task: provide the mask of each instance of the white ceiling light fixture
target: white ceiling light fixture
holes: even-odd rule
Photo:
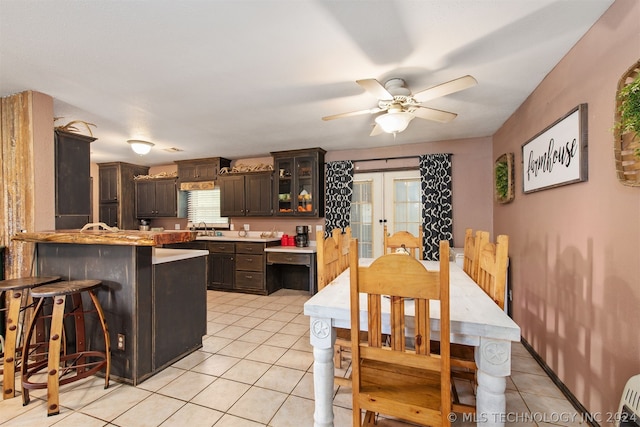
[[[141,155],[145,155],[149,153],[154,144],[150,142],[141,140],[128,140],[127,142],[130,144],[131,148],[136,154]]]
[[[380,126],[384,132],[395,134],[404,131],[415,116],[409,112],[405,112],[400,104],[395,103],[389,107],[388,112],[375,118],[376,124]]]

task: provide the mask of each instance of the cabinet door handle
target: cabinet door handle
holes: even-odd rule
[[[250,258],[245,259],[248,261],[246,262],[253,262],[253,260],[254,259]]]
[[[252,279],[254,277],[251,275],[246,275],[245,277],[248,279]]]
[[[289,257],[284,258],[288,261],[293,261],[293,258]]]

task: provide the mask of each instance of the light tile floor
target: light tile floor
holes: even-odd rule
[[[208,327],[202,348],[135,387],[114,382],[105,391],[103,379],[95,377],[62,387],[60,397],[61,413],[47,418],[45,390],[33,391],[31,403],[23,408],[20,396],[0,402],[0,426],[43,426],[70,427],[116,426],[127,427],[181,426],[252,427],[264,426],[281,427],[298,427],[313,426],[313,357],[309,339],[309,319],[303,313],[303,304],[309,298],[306,292],[282,290],[268,296],[261,296],[207,291]],[[507,380],[507,425],[578,425],[576,411],[520,343],[512,346],[513,361],[511,377]],[[335,427],[352,426],[351,396],[349,388],[337,388],[334,403]],[[380,419],[379,426],[407,426],[397,421]],[[454,425],[471,425],[459,418]]]

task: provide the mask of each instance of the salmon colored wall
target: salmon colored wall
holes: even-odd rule
[[[516,199],[510,204],[494,206],[494,234],[508,234],[510,238],[511,281],[514,319],[520,326],[524,337],[584,406],[593,413],[615,412],[626,380],[640,370],[640,188],[627,187],[618,182],[615,173],[612,132],[616,86],[621,75],[640,58],[640,3],[636,0],[617,0],[602,17],[549,74],[538,87],[494,136],[493,157],[505,152],[515,152]],[[522,160],[521,145],[581,103],[588,103],[588,181],[527,194],[522,193]]]
[[[32,106],[33,132],[34,192],[35,203],[34,216],[34,230],[55,230],[55,162],[53,114],[53,98],[40,92],[32,91],[33,102]]]
[[[325,161],[350,160],[356,161],[355,167],[362,172],[366,169],[402,167],[418,167],[418,159],[407,159],[402,161],[386,162],[357,162],[358,160],[414,156],[425,154],[446,153],[452,153],[452,183],[454,247],[464,247],[464,232],[465,228],[481,229],[492,231],[493,163],[491,152],[492,139],[488,137],[402,145],[400,144],[381,148],[369,149],[336,151],[328,152],[325,157]]]

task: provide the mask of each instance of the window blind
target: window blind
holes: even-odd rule
[[[196,190],[188,191],[187,200],[187,213],[189,221],[197,226],[197,223],[204,222],[208,225],[228,225],[228,218],[220,216],[220,188],[215,188],[212,190]]]

